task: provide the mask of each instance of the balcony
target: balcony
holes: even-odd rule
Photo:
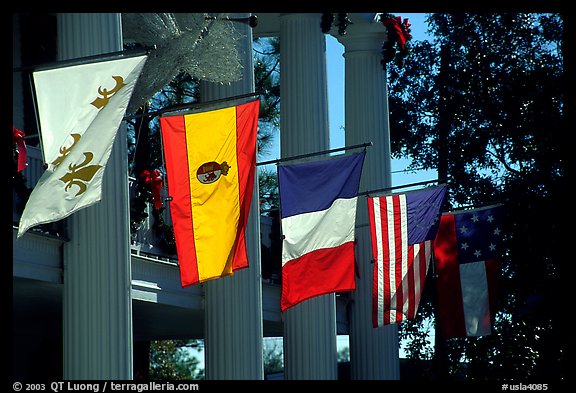
[[[137,339],[190,337],[203,338],[204,288],[202,284],[184,288],[180,284],[178,260],[175,250],[166,245],[166,238],[158,226],[159,221],[169,227],[171,223],[169,203],[165,203],[160,217],[155,216],[151,204],[147,203],[144,211],[147,216],[131,235],[132,286],[134,333]],[[32,315],[40,309],[53,311],[60,309],[62,300],[63,266],[63,254],[65,245],[69,240],[65,219],[31,228],[18,240],[16,236],[18,224],[25,204],[26,192],[30,192],[44,171],[41,150],[29,145],[27,151],[28,167],[22,172],[25,187],[16,188],[16,180],[13,189],[13,287],[15,320],[19,321],[26,315]],[[271,217],[262,217],[262,236],[265,240],[262,246],[263,263],[263,307],[265,335],[281,335],[281,317],[279,308],[280,294],[280,260],[272,264],[270,236],[272,223]],[[136,179],[129,177],[129,194],[132,202],[136,193]],[[48,313],[55,319],[54,326],[58,326],[58,313]],[[167,188],[162,188],[162,196],[167,198]]]
[[[171,223],[169,203],[165,203],[160,216],[155,216],[151,204],[147,203],[145,209],[146,217],[131,235],[132,292],[133,306],[134,334],[136,339],[171,338],[202,338],[204,326],[204,284],[181,288],[178,261],[174,248],[170,248],[164,232],[159,229],[159,222],[169,227]],[[69,238],[66,228],[66,219],[32,228],[20,239],[16,238],[17,229],[23,206],[23,193],[13,188],[13,286],[15,318],[16,323],[26,315],[32,315],[40,309],[53,311],[61,309],[63,274],[63,251]],[[270,216],[262,215],[260,219],[261,239],[262,299],[264,331],[265,336],[282,336],[282,321],[280,309],[281,274],[279,221]],[[31,190],[43,172],[42,152],[37,148],[28,146],[28,166],[23,172],[26,187]],[[337,299],[337,334],[348,334],[346,306],[349,294],[338,294]],[[129,191],[132,204],[136,191],[136,178],[129,178]],[[59,327],[58,317],[61,313],[49,312],[45,318],[56,318],[54,325]],[[163,188],[161,194],[163,198],[167,197],[167,189]]]
[[[169,233],[164,232],[172,225],[170,210],[170,205],[166,200],[168,196],[167,187],[162,187],[161,194],[164,206],[158,217],[151,204],[147,202],[144,212],[145,219],[136,225],[136,229],[131,231],[131,254],[142,259],[151,260],[164,264],[178,266],[176,250]],[[261,216],[262,269],[264,282],[271,284],[280,284],[281,270],[279,248],[279,223],[274,221],[271,216]],[[13,228],[17,228],[25,203],[26,193],[31,191],[43,173],[42,154],[39,148],[28,146],[27,151],[28,164],[23,173],[24,184],[27,190],[17,192],[17,186],[13,187]],[[61,243],[67,241],[66,219],[30,228],[27,233],[51,239]],[[135,177],[129,177],[129,195],[131,202],[134,201],[137,191],[137,182]],[[278,238],[272,238],[273,231]]]

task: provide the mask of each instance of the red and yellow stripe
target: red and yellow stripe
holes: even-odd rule
[[[244,233],[248,217],[254,184],[256,143],[259,103],[259,99],[244,104],[206,112],[160,118],[165,158],[169,193],[172,198],[170,205],[181,275],[182,286],[188,286],[211,279],[233,274],[235,270],[248,267]],[[198,169],[205,164],[214,162],[221,165],[225,162],[229,167],[227,175],[222,174],[214,182],[201,182],[197,177]]]

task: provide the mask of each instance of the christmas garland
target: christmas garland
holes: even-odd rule
[[[154,219],[153,228],[155,236],[157,240],[157,245],[168,254],[172,255],[176,255],[176,245],[173,228],[172,226],[165,223],[163,217],[163,213],[165,209],[163,205],[160,192],[163,185],[162,177],[160,171],[156,169],[152,171],[143,170],[140,175],[136,180],[135,195],[130,205],[130,209],[131,231],[134,236],[140,228],[142,223],[148,216],[146,209],[148,203],[152,203],[152,215]]]
[[[151,214],[153,219],[150,223],[154,236],[154,240],[148,239],[151,244],[153,240],[155,245],[168,255],[176,255],[175,237],[172,226],[165,223],[163,218],[165,209],[161,193],[164,184],[161,170],[152,168],[159,165],[154,158],[162,154],[158,151],[154,151],[151,141],[150,116],[146,114],[148,110],[148,104],[139,108],[137,114],[141,115],[131,125],[134,131],[134,138],[136,142],[133,149],[133,167],[132,171],[136,174],[132,187],[132,193],[130,203],[130,229],[133,241],[136,241],[137,234],[140,230],[143,222],[149,218],[148,206],[151,205]]]
[[[131,232],[134,236],[138,230],[140,230],[143,221],[148,218],[148,214],[146,211],[147,205],[151,197],[151,193],[148,188],[143,179],[137,177],[136,184],[134,188],[134,195],[130,203],[130,220]]]
[[[412,38],[410,27],[411,25],[405,17],[402,21],[401,17],[383,13],[379,15],[379,21],[385,26],[387,33],[387,38],[382,47],[382,58],[381,62],[384,69],[389,62],[396,60],[397,66],[402,67],[406,58],[409,54],[409,48],[408,43]],[[337,16],[336,26],[338,26],[338,34],[342,36],[346,33],[347,26],[352,23],[346,13],[338,13]],[[324,34],[328,33],[334,24],[335,18],[333,13],[322,13],[321,22],[321,29]]]
[[[161,174],[159,170],[156,169],[151,172],[147,170],[142,171],[140,177],[143,181],[151,190],[152,194],[152,198],[154,209],[160,209],[162,206],[161,194],[161,190],[163,183]]]
[[[337,13],[337,19],[336,25],[338,28],[338,34],[342,36],[346,33],[346,30],[349,24],[352,24],[346,13]],[[334,14],[330,13],[322,13],[321,22],[321,29],[324,34],[328,33],[331,29],[331,28],[334,23]]]
[[[146,186],[148,191],[152,196],[153,211],[152,212],[154,220],[153,226],[155,235],[157,239],[159,247],[169,254],[176,254],[176,244],[172,225],[168,225],[164,222],[163,215],[165,208],[162,203],[161,190],[163,185],[162,176],[158,169],[154,169],[153,171],[144,170],[140,175],[140,179]]]
[[[409,54],[409,48],[408,43],[412,38],[410,27],[411,25],[408,21],[408,17],[402,20],[400,16],[395,16],[391,14],[379,14],[380,22],[387,28],[387,39],[384,43],[382,49],[383,58],[381,62],[385,70],[387,62],[388,63],[395,59],[397,65],[401,68],[404,64],[405,59]]]

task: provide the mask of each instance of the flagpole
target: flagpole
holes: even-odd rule
[[[179,104],[152,112],[144,113],[136,115],[125,116],[123,120],[134,119],[145,117],[152,117],[164,114],[164,113],[173,112],[180,110],[186,109],[199,108],[220,103],[226,102],[252,97],[258,96],[261,94],[254,92],[245,94],[228,97],[221,99],[212,100],[208,101],[191,103]],[[165,169],[165,160],[163,144],[163,139],[160,135],[161,153],[162,164]],[[168,196],[164,199],[167,201],[171,201],[173,197]],[[163,172],[162,176],[164,179],[167,175]]]
[[[393,190],[398,189],[416,186],[423,185],[436,182],[439,184],[445,182],[445,179],[433,179],[431,180],[423,181],[412,183],[395,186],[361,192],[359,192],[357,196],[364,195],[368,196],[376,193],[380,193]]]
[[[197,109],[221,103],[252,97],[258,96],[261,94],[255,92],[234,96],[213,100],[201,102],[195,102],[179,104],[169,107],[157,110],[158,111],[149,112],[146,114],[138,114],[126,115],[123,120],[128,120],[135,119],[143,117],[152,117],[172,112],[176,112],[185,110],[190,109]],[[180,115],[183,113],[179,113]]]
[[[373,146],[373,142],[368,142],[362,144],[347,146],[339,148],[311,153],[304,154],[278,159],[256,163],[256,167],[257,166],[272,164],[304,158],[325,154],[341,151],[361,148],[363,147],[365,148],[369,146]]]
[[[42,134],[40,124],[35,87],[33,77],[33,72],[86,64],[101,62],[109,60],[134,57],[148,54],[151,50],[156,48],[155,44],[154,46],[135,49],[115,51],[106,53],[64,60],[37,65],[28,66],[13,68],[13,72],[28,72],[28,77],[31,90],[31,97],[34,111],[37,134],[29,135],[28,138],[39,137],[40,141],[40,149],[42,156],[42,160],[46,166],[45,156],[43,149]]]
[[[503,199],[505,200],[491,202],[490,204],[484,205],[469,205],[457,207],[445,212],[442,213],[444,214],[450,214],[467,210],[472,211],[484,210],[499,207],[505,205],[503,204],[509,200],[507,199]]]
[[[149,54],[151,50],[155,49],[156,45],[148,47],[117,51],[94,55],[46,63],[41,65],[36,65],[13,68],[13,72],[36,71],[43,71],[55,68],[60,68],[106,61],[109,60],[114,60],[118,58],[129,58]]]
[[[364,191],[357,194],[359,196],[363,195],[368,196],[374,193],[378,193],[392,190],[416,186],[421,185],[430,184],[428,183],[438,182],[439,184],[444,183],[444,179],[434,179],[432,180],[424,181],[394,186],[380,189]],[[275,211],[280,209],[278,208],[271,208],[273,209],[259,210],[262,212],[270,212]]]

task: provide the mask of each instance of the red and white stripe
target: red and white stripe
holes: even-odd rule
[[[415,317],[421,296],[432,253],[431,240],[412,245],[408,244],[408,229],[406,209],[406,196],[398,195],[368,198],[368,204],[371,232],[374,263],[373,286],[373,326],[378,327],[389,324],[398,323]]]

